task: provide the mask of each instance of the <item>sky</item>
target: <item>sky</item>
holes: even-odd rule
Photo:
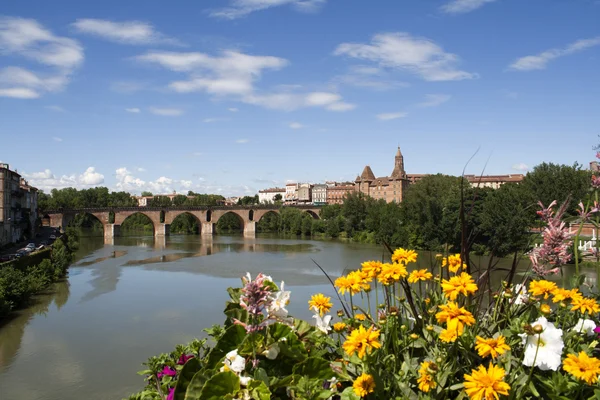
[[[139,1],[21,0],[3,3],[0,9],[0,159],[41,189],[106,186],[113,190],[161,193],[194,191],[227,195],[252,195],[261,189],[297,182],[351,181],[369,164],[377,177],[391,174],[397,146],[401,147],[407,173],[484,174],[525,173],[541,162],[589,165],[600,133],[600,0],[211,0]]]

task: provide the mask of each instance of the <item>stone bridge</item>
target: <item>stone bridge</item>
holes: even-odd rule
[[[65,229],[76,215],[83,213],[90,214],[100,221],[103,227],[105,238],[112,238],[120,235],[120,227],[127,218],[138,213],[147,216],[152,222],[154,229],[154,236],[169,236],[170,225],[180,214],[189,214],[196,218],[202,235],[212,235],[214,226],[224,214],[233,213],[239,218],[243,228],[244,236],[255,237],[256,223],[265,215],[271,212],[279,214],[281,208],[273,206],[256,206],[227,206],[205,207],[116,207],[98,208],[64,209],[46,211],[42,216],[42,225]],[[320,207],[309,205],[284,206],[293,207],[309,214],[315,219],[319,219]]]

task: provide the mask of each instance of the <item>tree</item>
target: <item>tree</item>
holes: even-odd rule
[[[533,196],[536,201],[540,201],[547,207],[552,201],[556,200],[558,204],[562,204],[571,195],[571,201],[567,213],[575,216],[577,204],[580,201],[584,200],[589,190],[591,179],[591,172],[582,169],[582,166],[576,163],[572,166],[549,163],[543,163],[538,165],[524,177],[522,184]]]
[[[282,199],[282,195],[279,193],[278,193],[273,197],[273,201],[281,201]]]
[[[187,203],[188,199],[187,196],[183,195],[176,195],[173,199],[172,203],[176,206],[181,206]]]
[[[258,195],[254,195],[256,196],[245,196],[239,199],[237,204],[240,205],[250,205],[259,204],[259,200]]]
[[[169,207],[173,204],[170,198],[166,196],[154,196],[154,198],[149,202],[151,207]]]
[[[145,197],[149,197],[153,196],[153,193],[149,191],[142,191],[141,196]]]

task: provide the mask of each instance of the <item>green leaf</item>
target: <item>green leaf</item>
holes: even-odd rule
[[[341,400],[360,400],[360,396],[359,396],[354,392],[353,387],[347,387],[341,394]]]
[[[254,378],[255,380],[264,382],[268,387],[269,384],[269,377],[267,373],[264,368],[257,368],[254,373]]]
[[[195,375],[201,368],[200,361],[196,358],[190,358],[183,367],[179,374],[178,380],[175,388],[174,397],[175,400],[184,400],[186,395],[187,388]]]
[[[453,385],[449,387],[449,390],[453,391],[463,389],[464,387],[464,383],[460,383]]]
[[[239,305],[241,294],[241,288],[233,288],[229,287],[227,290],[231,299],[233,303],[238,303]]]
[[[293,369],[293,373],[300,375],[323,380],[327,380],[332,378],[335,374],[332,369],[328,361],[322,358],[314,357],[310,357],[299,364],[295,365]]]
[[[224,398],[230,397],[230,398],[240,390],[240,384],[239,377],[231,371],[226,371],[224,372],[220,372],[211,377],[205,384],[200,393],[198,400],[220,400]]]
[[[212,350],[210,352],[208,356],[207,367],[209,368],[214,368],[219,361],[230,351],[238,348],[246,336],[246,331],[241,325],[233,325],[228,328]]]
[[[536,387],[535,386],[533,381],[530,381],[529,384],[529,389],[530,389],[532,394],[537,397],[538,397],[539,399],[540,395]]]
[[[270,400],[271,393],[268,388],[264,382],[260,381],[252,380],[248,386],[248,389],[253,400]]]
[[[208,378],[204,373],[204,371],[198,371],[193,377],[187,387],[186,393],[184,399],[185,400],[195,400],[199,399],[200,394],[204,386],[208,379]]]

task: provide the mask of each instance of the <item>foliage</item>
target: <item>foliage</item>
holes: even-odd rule
[[[281,222],[281,217],[278,213],[274,212],[268,212],[256,223],[256,231],[260,233],[277,233],[281,232],[282,227],[281,226],[282,220]]]
[[[229,212],[220,217],[216,225],[216,231],[218,234],[239,232],[243,231],[243,223],[239,216],[231,212]]]
[[[237,203],[239,205],[252,205],[259,204],[259,201],[258,194],[254,196],[244,196],[240,198],[239,199]]]
[[[198,219],[192,215],[187,213],[182,213],[174,219],[170,226],[170,233],[181,234],[199,234],[200,230]]]
[[[121,233],[136,232],[153,232],[154,228],[151,219],[145,215],[141,213],[135,213],[128,217],[124,220],[121,226]]]
[[[18,265],[8,264],[0,267],[0,321],[13,311],[26,306],[34,295],[40,293],[50,284],[58,281],[64,277],[71,262],[73,255],[72,250],[64,243],[69,243],[76,248],[77,238],[75,232],[70,232],[55,241],[52,247],[50,258],[39,258],[34,254],[21,260],[28,261],[40,261],[27,264],[23,262]]]
[[[91,208],[114,207],[130,207],[137,206],[137,202],[128,192],[109,192],[108,188],[104,187],[95,187],[95,188],[76,190],[75,188],[53,189],[49,195],[42,192],[38,193],[38,207],[40,211],[51,210],[63,208]]]
[[[173,205],[172,201],[169,197],[165,196],[155,196],[150,200],[148,204],[151,207],[169,207]]]

